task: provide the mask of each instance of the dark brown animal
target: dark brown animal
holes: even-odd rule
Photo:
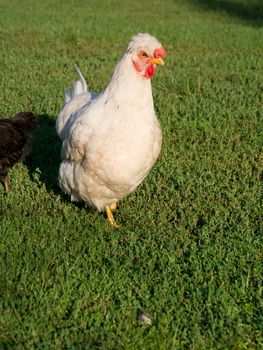
[[[11,167],[16,163],[24,160],[26,156],[30,153],[29,143],[34,131],[37,126],[37,118],[33,113],[29,112],[21,112],[8,119],[0,120],[0,180],[3,184],[6,192],[8,192],[9,188],[9,183],[8,172]]]

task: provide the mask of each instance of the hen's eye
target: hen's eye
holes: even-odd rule
[[[147,53],[143,51],[141,51],[141,55],[144,57],[148,57]]]

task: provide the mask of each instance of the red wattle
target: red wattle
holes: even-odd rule
[[[147,78],[153,78],[155,72],[157,68],[156,65],[152,64],[151,64],[149,65],[148,65],[145,71],[144,77],[145,76]]]

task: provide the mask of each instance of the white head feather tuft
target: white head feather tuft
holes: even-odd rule
[[[160,42],[154,37],[147,33],[138,33],[138,34],[134,36],[128,46],[127,52],[132,53],[140,50],[144,51],[148,54],[151,54],[155,49],[160,47],[162,46]]]

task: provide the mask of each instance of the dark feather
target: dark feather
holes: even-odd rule
[[[8,170],[16,163],[23,160],[30,152],[29,143],[33,133],[37,126],[37,118],[30,112],[21,112],[8,119],[0,120],[0,181],[4,181],[8,174]]]

